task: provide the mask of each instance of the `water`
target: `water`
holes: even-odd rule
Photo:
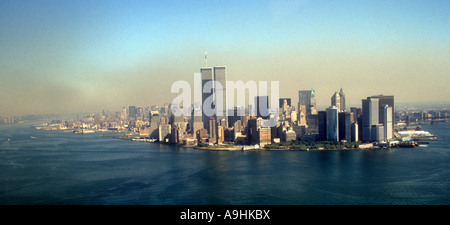
[[[409,148],[399,148],[383,150],[321,151],[312,152],[298,151],[293,152],[283,151],[204,151],[152,143],[143,143],[105,137],[100,134],[81,135],[63,131],[44,131],[32,129],[30,124],[0,125],[0,204],[98,204],[121,205],[126,204],[141,205],[223,204],[244,205],[317,205],[330,204],[359,205],[365,204],[378,205],[406,204],[423,205],[446,205],[450,203],[450,173],[449,122],[421,126],[426,130],[438,136],[439,140],[430,142],[429,147]]]

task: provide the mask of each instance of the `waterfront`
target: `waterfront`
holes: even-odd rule
[[[0,126],[0,204],[134,204],[157,205],[200,204],[234,204],[238,205],[269,204],[307,205],[326,204],[348,204],[352,205],[371,204],[394,205],[401,204],[448,204],[450,200],[450,172],[449,123],[438,123],[421,126],[426,130],[436,135],[438,139],[429,143],[427,147],[382,149],[376,150],[322,151],[204,151],[155,143],[145,143],[105,137],[98,133],[84,135],[61,131],[46,131],[33,129],[29,123]]]

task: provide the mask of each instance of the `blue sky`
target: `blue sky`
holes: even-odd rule
[[[187,80],[192,82],[193,75],[204,63],[203,53],[208,50],[209,65],[227,65],[229,80],[280,80],[281,97],[292,97],[296,103],[298,90],[314,88],[317,92],[318,104],[328,105],[332,94],[342,87],[352,104],[360,104],[360,99],[373,94],[394,94],[399,102],[426,101],[430,99],[450,102],[449,84],[450,20],[448,14],[450,7],[450,1],[224,1],[56,1],[0,1],[0,8],[0,79],[0,114],[16,114],[100,110],[104,108],[111,111],[120,110],[122,106],[159,104],[171,101],[170,86],[175,80]]]

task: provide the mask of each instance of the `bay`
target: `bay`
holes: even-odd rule
[[[69,132],[34,130],[31,122],[22,124],[0,125],[0,204],[5,205],[196,205],[415,205],[446,205],[450,203],[450,172],[449,123],[422,124],[422,128],[436,135],[439,139],[431,142],[427,147],[371,150],[318,151],[209,151],[152,143],[144,143],[106,137],[98,133],[82,135]]]

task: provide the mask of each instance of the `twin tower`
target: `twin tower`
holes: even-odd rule
[[[226,93],[226,85],[227,81],[226,66],[215,66],[213,67],[203,67],[200,69],[202,82],[202,87],[204,87],[207,82],[213,81],[214,86],[218,83],[222,84],[213,87],[211,93],[202,93],[202,104],[204,104],[206,99],[211,98],[215,100],[212,103],[215,109],[215,103],[221,101],[216,101],[217,98],[222,98],[221,102],[224,106],[220,108],[224,111],[216,117],[217,121],[222,121],[220,120],[225,119],[227,125],[228,121],[226,110],[227,110]],[[203,125],[205,129],[209,130],[209,116],[202,112],[202,117]],[[221,91],[221,96],[216,94]]]

